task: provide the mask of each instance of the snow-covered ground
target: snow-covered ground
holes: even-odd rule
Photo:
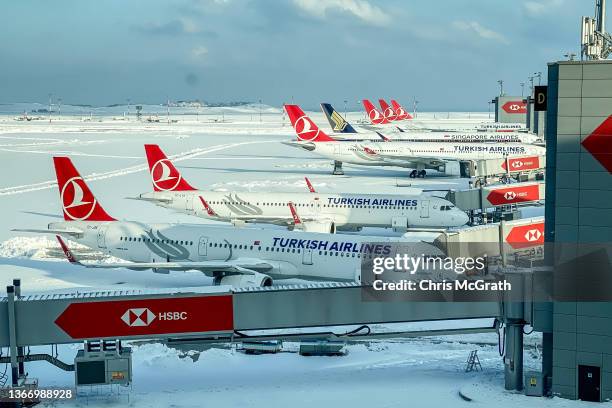
[[[435,190],[467,188],[466,180],[433,175],[423,180],[407,179],[407,170],[363,168],[345,165],[345,176],[332,176],[329,162],[279,142],[295,137],[289,122],[279,109],[255,106],[232,108],[173,109],[168,124],[164,108],[145,110],[143,117],[159,115],[160,123],[137,122],[132,114],[126,121],[122,114],[125,108],[65,110],[62,117],[37,114],[42,120],[15,121],[22,111],[35,109],[29,105],[4,107],[5,116],[0,116],[0,159],[3,176],[0,180],[0,285],[7,285],[16,277],[21,277],[24,293],[57,292],[120,288],[170,288],[209,285],[211,280],[194,271],[167,275],[125,270],[93,271],[67,264],[52,237],[12,232],[12,228],[43,228],[62,214],[51,159],[55,155],[69,155],[106,209],[113,217],[150,222],[205,222],[142,202],[124,199],[151,190],[143,148],[144,143],[156,143],[173,156],[185,178],[201,189],[265,191],[305,191],[303,176],[308,176],[319,191],[400,193],[413,188]],[[329,406],[333,405],[390,407],[411,405],[429,407],[462,405],[501,406],[563,406],[576,404],[559,399],[545,400],[503,392],[503,363],[497,352],[497,335],[487,334],[428,339],[389,340],[349,345],[347,357],[301,357],[295,353],[261,356],[247,356],[225,347],[182,346],[178,349],[159,344],[134,344],[134,383],[131,389],[114,393],[102,388],[100,396],[90,395],[64,404],[77,406],[197,407],[202,406]],[[488,118],[487,114],[420,113],[419,120],[434,127],[474,125]],[[72,386],[74,374],[61,372],[43,363],[30,363],[27,370],[44,385]],[[463,372],[468,352],[477,348],[485,371],[467,374]],[[526,366],[537,369],[539,356],[534,346],[525,351]],[[60,358],[71,362],[78,346],[61,346]],[[327,125],[321,113],[312,111],[312,118],[326,129]],[[457,396],[460,388],[475,400],[469,404]],[[96,256],[95,252],[74,246],[81,256]],[[362,116],[361,112],[348,113],[348,119],[356,123]],[[389,234],[388,230],[371,230],[367,234]]]

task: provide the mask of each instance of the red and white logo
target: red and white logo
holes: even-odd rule
[[[168,158],[158,160],[152,167],[151,172],[152,182],[156,188],[162,191],[170,191],[176,188],[179,184],[181,180],[181,175],[176,170]]]
[[[316,139],[320,132],[320,129],[306,116],[302,116],[295,121],[294,127],[299,139],[305,141],[312,141]]]
[[[368,114],[371,121],[373,122],[378,121],[381,119],[381,115],[379,111],[375,109],[371,109]]]
[[[396,114],[391,107],[387,107],[384,113],[385,117],[389,120],[395,120],[396,118]]]
[[[526,241],[531,242],[539,241],[542,236],[542,234],[539,229],[535,228],[527,231],[524,236]]]
[[[510,243],[510,246],[516,249],[529,247],[542,245],[544,242],[544,222],[524,225],[514,226],[506,237],[506,242]]]
[[[121,316],[121,320],[126,324],[131,327],[139,327],[148,326],[154,321],[156,317],[154,313],[147,308],[133,308],[128,310]]]
[[[508,159],[508,163],[511,171],[535,170],[540,168],[540,161],[538,156],[529,156],[531,157],[511,158]],[[505,160],[501,167],[506,171],[507,167]]]
[[[506,113],[513,114],[519,114],[526,113],[526,105],[524,102],[520,101],[507,101],[502,107],[502,108]]]
[[[69,179],[62,188],[60,194],[65,214],[72,220],[85,220],[93,213],[96,206],[96,199],[87,187],[82,177],[77,176]]]
[[[487,195],[487,200],[494,205],[502,205],[523,202],[536,201],[540,199],[540,191],[539,193],[540,186],[537,184],[532,184],[530,185],[518,185],[514,187],[494,189]]]

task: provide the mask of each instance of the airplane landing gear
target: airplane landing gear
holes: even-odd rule
[[[409,177],[412,178],[425,178],[426,174],[426,171],[424,170],[416,171],[418,170],[414,170],[410,173]]]
[[[410,178],[416,178],[418,173],[417,174],[417,170],[413,170],[409,175]]]
[[[334,161],[334,168],[332,174],[335,175],[344,175],[344,174],[341,161]]]
[[[424,170],[420,170],[418,173],[418,177],[425,178],[426,174],[426,171]]]

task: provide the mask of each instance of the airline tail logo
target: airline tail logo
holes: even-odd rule
[[[313,123],[311,119],[306,116],[300,116],[295,122],[294,127],[297,134],[299,140],[306,141],[314,141],[318,137],[320,133],[320,129]]]
[[[381,99],[379,99],[379,103],[383,112],[385,118],[390,121],[394,121],[397,120],[397,115],[395,111],[387,104],[385,100]]]
[[[54,162],[64,216],[64,219],[68,221],[114,221],[114,219],[107,214],[99,204],[91,191],[83,179],[74,167],[69,158],[65,157],[54,157]]]
[[[167,157],[158,145],[152,145],[146,144],[145,149],[150,173],[155,192],[156,191],[187,191],[196,190],[183,179],[180,173],[173,164]]]
[[[331,115],[330,117],[334,124],[333,129],[336,132],[340,132],[344,131],[348,124],[344,119],[338,112],[334,110]]]
[[[388,123],[383,114],[377,110],[374,106],[369,100],[365,99],[364,98],[363,103],[364,107],[372,124],[379,124]]]
[[[395,100],[391,100],[391,102],[393,109],[394,109],[397,116],[397,120],[403,120],[410,119],[413,117]]]
[[[172,191],[178,186],[181,180],[181,176],[168,159],[160,159],[152,166],[151,171],[152,182],[157,189],[161,191]]]

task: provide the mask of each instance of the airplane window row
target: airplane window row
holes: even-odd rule
[[[191,246],[195,245],[193,241],[175,240],[165,240],[146,238],[138,237],[120,237],[120,241],[135,242],[146,242],[153,243],[172,244],[187,245]]]
[[[440,209],[442,211],[448,211],[455,207],[456,206],[450,205],[443,205],[445,206],[441,206]]]
[[[340,205],[336,204],[324,204],[319,207],[328,208],[357,208],[364,209],[362,208],[381,209],[412,209],[416,210],[418,208],[415,206],[384,206],[372,205],[368,206],[364,205],[348,205],[344,204]],[[277,206],[287,206],[289,203],[283,203],[279,202],[277,203],[262,203],[262,205]],[[237,204],[239,203],[232,202],[212,201],[211,204]],[[314,207],[314,204],[304,204],[296,203],[295,206],[298,207]],[[240,204],[246,204],[250,205],[250,202],[244,202]],[[258,201],[255,205],[261,205]]]
[[[217,243],[210,242],[208,247],[220,248],[247,249],[254,250],[255,246],[253,245],[239,244]],[[363,257],[361,253],[356,253],[352,252],[350,253],[334,251],[318,251],[318,256],[334,256],[359,258]],[[301,249],[291,248],[269,247],[265,247],[265,250],[261,245],[257,245],[257,250],[262,251],[262,249],[266,252],[271,252],[294,253],[300,254],[302,252]],[[366,258],[372,258],[372,254],[362,254]]]

